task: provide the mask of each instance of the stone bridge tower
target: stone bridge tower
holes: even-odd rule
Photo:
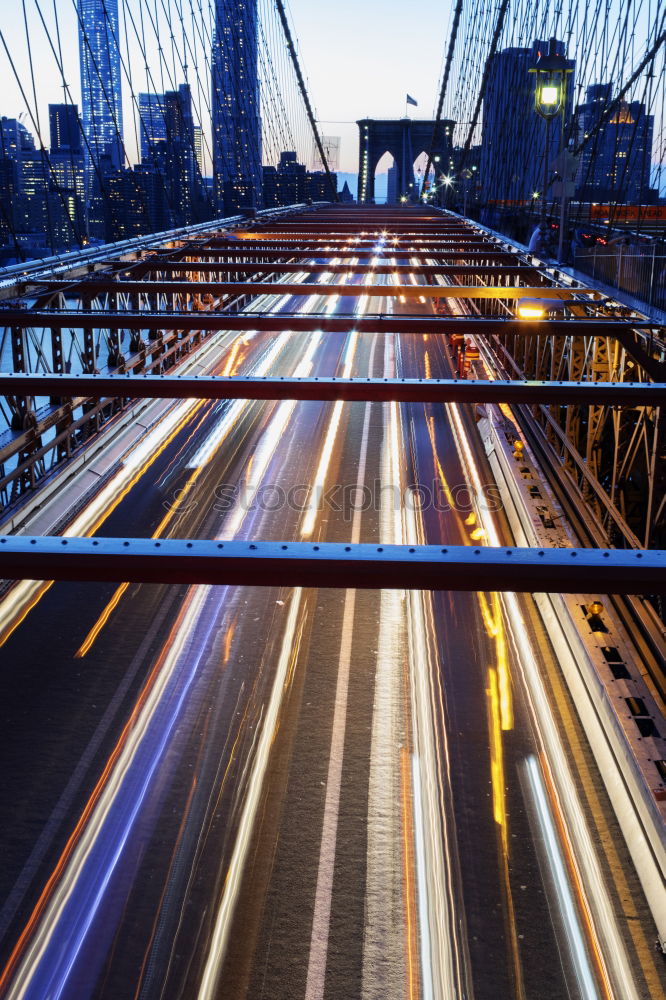
[[[414,163],[420,153],[429,153],[435,121],[404,118],[396,120],[379,120],[367,119],[356,121],[359,128],[359,159],[358,204],[374,202],[375,171],[379,161],[387,151],[393,156],[397,171],[397,198],[405,197],[415,201],[419,196],[414,179]],[[448,172],[452,158],[452,137],[454,122],[450,120],[441,120],[438,130],[439,137],[437,147],[433,151],[433,157],[440,157],[435,163],[436,173]]]

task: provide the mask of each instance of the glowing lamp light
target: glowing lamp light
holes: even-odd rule
[[[555,118],[563,109],[567,76],[572,72],[565,56],[558,52],[558,42],[552,37],[549,42],[547,52],[540,52],[536,64],[529,72],[536,75],[535,102],[535,109],[540,116],[547,120]]]
[[[542,105],[549,106],[557,105],[559,102],[559,90],[557,86],[542,86],[540,102]]]
[[[516,313],[518,318],[523,319],[543,319],[546,313],[544,306],[536,300],[523,299],[518,301]]]

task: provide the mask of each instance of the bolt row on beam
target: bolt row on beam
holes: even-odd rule
[[[13,579],[241,585],[251,586],[464,591],[489,590],[522,592],[657,594],[666,592],[666,551],[654,550],[544,549],[452,546],[421,546],[320,543],[236,542],[101,538],[0,536],[0,578]]]
[[[367,296],[383,298],[411,298],[496,299],[519,299],[525,297],[536,297],[562,300],[571,298],[573,291],[555,286],[482,286],[391,284],[342,284],[255,282],[215,282],[203,283],[155,281],[130,281],[119,282],[99,280],[93,280],[82,286],[86,293],[97,294],[107,293],[187,295],[207,291],[218,296],[231,295],[273,295],[310,296],[315,295],[330,296]],[[593,289],[576,287],[575,294],[599,297],[600,293]]]
[[[257,314],[219,311],[215,312],[174,312],[99,310],[36,310],[8,308],[0,310],[0,327],[31,328],[41,327],[82,329],[177,330],[204,328],[208,330],[334,332],[348,332],[351,328],[363,332],[438,334],[460,333],[477,336],[513,333],[546,336],[595,336],[618,337],[636,330],[655,331],[655,325],[648,321],[624,321],[608,319],[582,319],[524,320],[512,318],[487,318],[416,316],[367,313],[361,316],[339,314],[265,313]],[[422,285],[420,295],[429,289]],[[347,293],[350,286],[342,286]]]
[[[0,373],[0,395],[104,398],[226,399],[231,398],[262,400],[362,401],[439,403],[452,402],[464,403],[565,404],[635,406],[666,406],[666,383],[615,382],[569,382],[391,378],[379,379],[365,378],[253,376],[194,376],[123,374],[119,375],[9,374]]]

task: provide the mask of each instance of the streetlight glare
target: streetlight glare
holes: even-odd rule
[[[553,106],[559,103],[559,99],[558,88],[555,86],[543,86],[541,90],[541,104],[548,106]]]
[[[518,309],[518,316],[522,319],[532,319],[543,318],[545,314],[543,309],[526,306],[520,306]]]

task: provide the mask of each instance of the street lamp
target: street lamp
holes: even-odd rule
[[[467,206],[468,184],[469,181],[473,176],[472,170],[465,168],[460,172],[464,182],[463,189],[463,216],[467,217]]]
[[[567,65],[566,57],[557,53],[557,39],[550,38],[547,54],[540,53],[535,66],[528,71],[536,75],[535,98],[535,109],[538,115],[546,121],[544,160],[544,177],[541,210],[541,223],[546,224],[546,195],[548,182],[549,162],[550,129],[551,121],[561,113],[563,122],[566,94],[567,75],[572,71]]]

